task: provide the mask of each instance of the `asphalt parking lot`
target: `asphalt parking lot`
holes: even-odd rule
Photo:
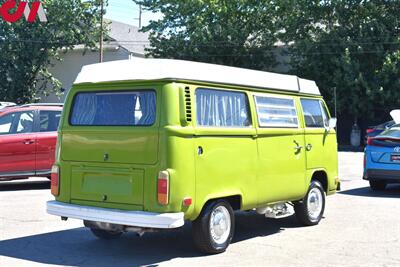
[[[50,199],[49,182],[45,179],[24,181],[4,182],[0,184],[0,266],[33,266],[40,265],[77,266],[135,266],[139,265],[204,266],[250,266],[377,266],[400,266],[400,186],[391,186],[384,192],[375,193],[370,190],[367,182],[361,180],[362,172],[362,153],[340,152],[340,176],[342,180],[342,191],[328,199],[324,218],[318,226],[310,227],[303,227],[295,220],[294,216],[278,220],[269,219],[251,212],[237,213],[237,223],[234,241],[224,254],[205,256],[197,253],[192,244],[190,223],[181,229],[168,232],[147,234],[140,238],[134,234],[126,234],[120,240],[106,241],[98,240],[76,220],[62,221],[58,218],[45,214],[45,202]]]

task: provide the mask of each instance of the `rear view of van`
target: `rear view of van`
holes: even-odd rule
[[[185,220],[192,221],[194,244],[204,253],[217,253],[225,251],[233,237],[235,223],[234,210],[254,210],[270,218],[280,218],[294,214],[288,207],[293,205],[295,214],[303,225],[317,225],[322,218],[325,207],[325,197],[335,193],[340,185],[337,169],[337,148],[334,118],[330,118],[329,112],[315,83],[293,76],[178,60],[145,59],[137,61],[123,61],[98,64],[84,67],[67,97],[58,137],[56,162],[52,169],[51,191],[57,200],[47,202],[47,212],[65,219],[80,219],[97,237],[107,239],[118,238],[123,232],[137,232],[141,234],[150,231],[178,228],[184,225]]]

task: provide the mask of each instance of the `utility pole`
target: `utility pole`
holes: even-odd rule
[[[337,93],[336,89],[338,88],[334,87],[334,111],[336,119],[337,117]]]
[[[134,18],[134,19],[139,21],[139,30],[141,29],[142,25],[142,12],[143,14],[142,9],[142,5],[139,5],[139,16],[138,18]]]
[[[104,58],[104,23],[104,0],[101,0],[101,10],[100,27],[101,27],[100,32],[100,49],[99,62],[102,63]]]
[[[142,27],[142,7],[143,6],[139,5],[139,29],[143,28]]]

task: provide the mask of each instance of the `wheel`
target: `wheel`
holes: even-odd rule
[[[120,232],[108,231],[94,228],[90,228],[91,232],[97,237],[101,239],[111,240],[114,239],[118,239],[122,234],[122,232]]]
[[[307,193],[303,200],[294,203],[295,214],[298,220],[303,224],[307,226],[317,225],[322,218],[324,212],[325,206],[325,193],[323,188],[319,181],[312,181],[310,185]]]
[[[206,206],[198,218],[193,222],[192,227],[194,243],[197,248],[202,252],[212,254],[224,252],[230,244],[233,237],[234,229],[234,213],[230,204],[222,199],[211,203]]]
[[[386,186],[387,185],[385,181],[375,180],[369,180],[370,188],[374,191],[380,191],[385,190]]]

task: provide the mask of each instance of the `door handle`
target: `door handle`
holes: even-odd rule
[[[307,144],[306,149],[307,151],[311,151],[313,146],[311,145],[313,144]]]
[[[304,147],[300,146],[297,146],[293,148],[297,151],[302,151],[300,150]]]
[[[296,146],[293,148],[296,150],[296,154],[301,152],[301,150],[303,147],[304,146],[300,146],[300,144],[294,140],[294,142]]]
[[[35,143],[35,141],[33,140],[25,140],[24,139],[23,144],[28,145]]]

